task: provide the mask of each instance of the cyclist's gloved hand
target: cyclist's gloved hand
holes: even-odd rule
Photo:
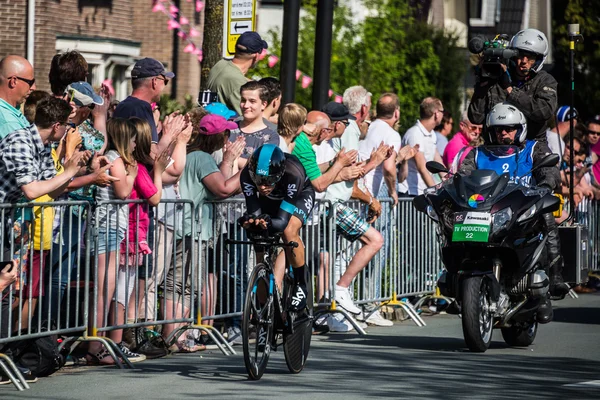
[[[244,228],[246,223],[251,219],[253,219],[254,218],[246,213],[245,213],[237,220],[238,226]]]
[[[267,214],[263,214],[256,216],[254,219],[255,225],[255,229],[258,230],[269,230],[271,226],[272,221],[271,220],[271,216]]]

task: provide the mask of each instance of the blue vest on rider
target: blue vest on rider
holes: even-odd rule
[[[508,173],[511,178],[518,177],[523,177],[525,182],[532,184],[536,183],[532,179],[531,169],[533,168],[533,150],[536,142],[532,140],[527,140],[525,146],[519,152],[517,158],[517,153],[500,156],[489,151],[484,147],[477,148],[475,158],[477,169],[483,169],[494,170],[499,174]]]

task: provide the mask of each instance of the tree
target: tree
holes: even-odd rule
[[[600,71],[598,67],[600,63],[600,11],[597,0],[555,0],[552,5],[554,49],[555,65],[551,72],[559,84],[559,104],[569,104],[571,87],[569,54],[568,23],[578,23],[585,40],[576,46],[575,61],[575,106],[580,114],[586,119],[600,113]]]
[[[365,0],[364,5],[370,10],[363,22],[354,22],[351,10],[341,5],[335,8],[331,64],[331,89],[340,94],[347,88],[354,85],[362,85],[372,92],[374,101],[383,93],[392,92],[399,96],[401,104],[401,120],[402,132],[412,126],[419,115],[418,107],[422,99],[428,96],[437,96],[444,102],[445,108],[451,111],[457,122],[460,105],[460,87],[465,70],[464,58],[456,49],[456,37],[418,21],[413,17],[414,11],[407,0]],[[298,61],[298,69],[310,75],[313,71],[316,16],[316,7],[306,3],[300,26]],[[296,102],[308,107],[311,103],[311,87],[304,89],[298,83]],[[279,76],[279,64],[270,70],[265,59],[259,66],[256,72],[259,76]],[[270,41],[273,45],[271,52],[278,56],[280,52],[279,32],[270,32]]]

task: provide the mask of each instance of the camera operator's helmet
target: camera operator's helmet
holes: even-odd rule
[[[282,150],[278,147],[272,144],[265,144],[254,151],[248,163],[248,171],[253,182],[258,186],[264,185],[269,186],[275,185],[282,177],[285,173],[286,157]]]
[[[510,43],[510,47],[514,49],[518,49],[532,52],[538,54],[538,57],[532,69],[536,73],[540,71],[547,57],[549,50],[549,46],[548,41],[544,33],[536,29],[529,28],[521,31],[514,35]]]
[[[499,103],[493,107],[487,117],[486,124],[491,143],[497,143],[497,138],[493,127],[500,126],[517,126],[517,132],[514,139],[514,144],[518,145],[525,142],[527,135],[527,126],[526,119],[523,113],[513,105],[506,103]]]

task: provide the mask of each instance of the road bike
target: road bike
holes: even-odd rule
[[[264,251],[264,260],[256,265],[252,271],[246,292],[243,310],[242,330],[244,361],[250,379],[259,380],[265,371],[271,351],[276,351],[281,342],[283,347],[286,363],[290,372],[295,373],[301,372],[306,362],[309,352],[312,334],[313,314],[313,293],[311,284],[307,284],[307,305],[305,309],[298,312],[289,309],[294,287],[293,271],[291,266],[286,267],[281,292],[275,282],[274,263],[279,250],[288,247],[297,248],[299,244],[295,242],[283,243],[280,236],[269,237],[251,236],[248,241],[227,240],[227,244],[253,245],[259,253]]]

